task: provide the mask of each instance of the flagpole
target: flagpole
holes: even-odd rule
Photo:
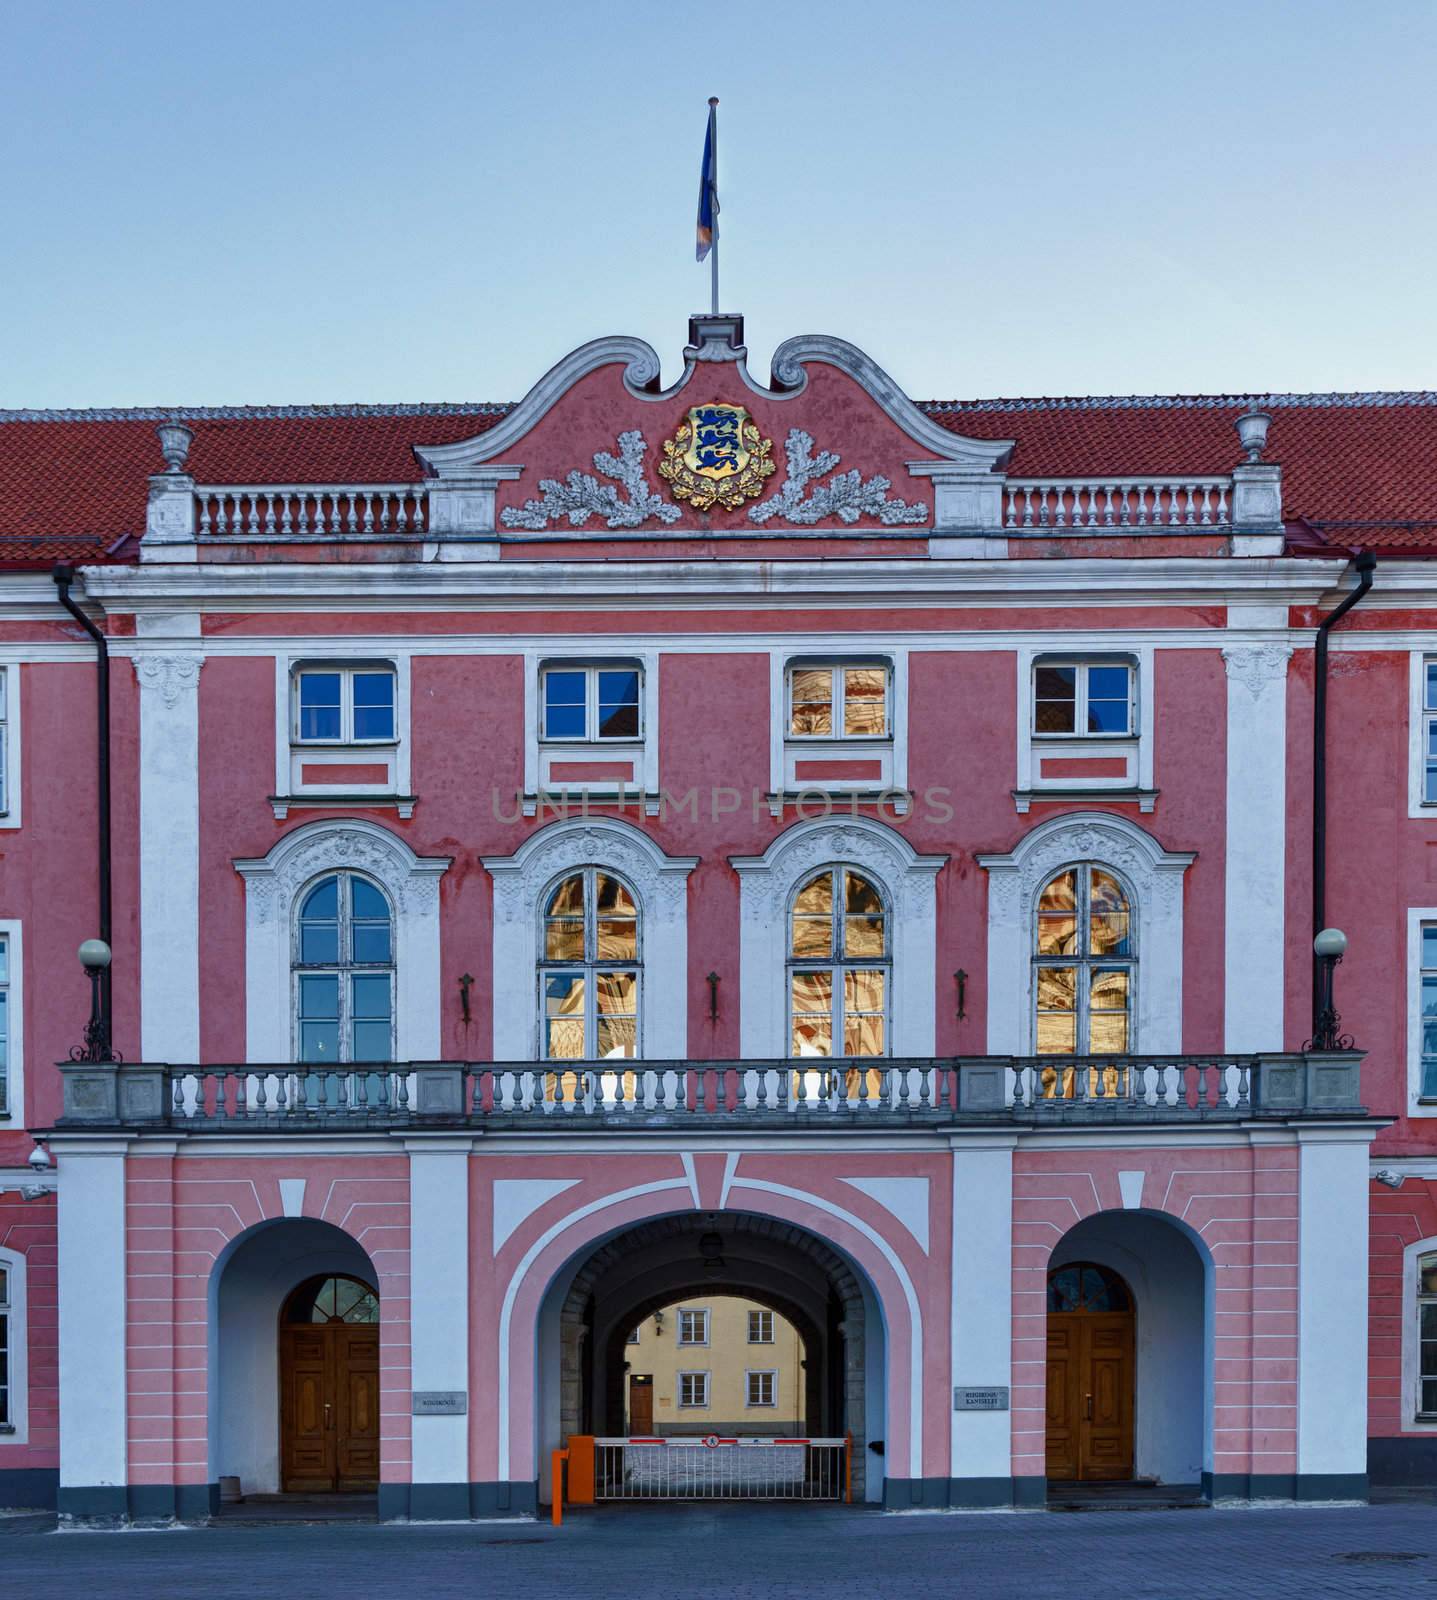
[[[712,138],[711,188],[714,205],[714,233],[711,253],[711,313],[717,317],[720,308],[719,295],[719,231],[717,202],[718,172],[717,97],[713,97],[708,101],[713,113]]]

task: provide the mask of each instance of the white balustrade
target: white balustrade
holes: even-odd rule
[[[1230,479],[1226,477],[1094,478],[1007,479],[1004,526],[1009,529],[1093,530],[1222,528],[1230,526]]]
[[[427,486],[421,483],[355,486],[295,485],[263,486],[196,486],[199,537],[380,537],[424,534],[427,526]]]

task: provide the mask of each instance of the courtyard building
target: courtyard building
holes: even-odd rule
[[[547,1505],[589,1439],[618,1441],[596,1490],[651,1471],[655,1451],[771,1447],[782,1481],[811,1486],[810,1454],[837,1440],[847,1466],[822,1492],[889,1509],[1037,1507],[1072,1483],[1158,1483],[1219,1502],[1361,1500],[1371,1483],[1437,1480],[1437,1093],[1437,394],[918,401],[841,338],[794,337],[751,372],[738,316],[696,316],[676,369],[636,338],[604,337],[565,356],[517,403],[0,413],[0,1504],[50,1504],[78,1524],[205,1519],[221,1494],[372,1494],[385,1520],[514,1516]]]

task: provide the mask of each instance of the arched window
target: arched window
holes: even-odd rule
[[[548,1060],[632,1059],[638,1057],[641,962],[639,914],[635,896],[619,878],[592,866],[569,874],[550,890],[544,904],[539,978],[541,1001],[541,1055]]]
[[[1035,915],[1035,1047],[1039,1055],[1114,1055],[1132,1052],[1132,1010],[1136,957],[1128,893],[1114,875],[1097,864],[1085,863],[1065,868],[1049,879],[1039,894]]]
[[[394,1057],[394,948],[392,911],[386,895],[368,879],[344,869],[324,877],[302,893],[295,926],[293,963],[297,1053],[299,1062],[327,1065],[345,1062],[389,1062]]]
[[[1417,1402],[1416,1419],[1422,1421],[1437,1421],[1437,1252],[1419,1256],[1417,1267]]]
[[[1099,1314],[1131,1311],[1133,1302],[1126,1286],[1118,1275],[1107,1268],[1090,1263],[1075,1263],[1050,1270],[1047,1283],[1047,1310],[1049,1314],[1069,1314],[1078,1313]]]
[[[328,1276],[310,1279],[293,1292],[286,1303],[284,1321],[291,1324],[374,1323],[379,1322],[379,1301],[376,1292],[362,1281],[345,1276]]]
[[[802,884],[793,902],[789,943],[789,1051],[793,1057],[882,1056],[888,1051],[887,1010],[891,962],[888,921],[883,900],[874,883],[848,866],[827,867]]]

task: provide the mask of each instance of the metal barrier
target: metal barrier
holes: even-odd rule
[[[851,1500],[851,1439],[842,1438],[739,1438],[711,1435],[697,1438],[595,1438],[594,1443],[594,1496],[597,1501],[734,1499],[753,1500]]]

